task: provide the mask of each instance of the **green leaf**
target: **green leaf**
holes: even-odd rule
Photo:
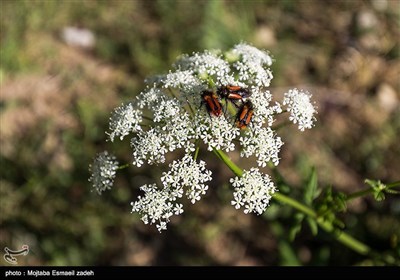
[[[345,223],[340,220],[337,218],[336,218],[332,221],[334,225],[342,229],[346,228],[345,227]]]
[[[308,181],[307,185],[305,189],[303,198],[306,205],[311,206],[313,201],[314,200],[316,196],[317,184],[317,174],[315,168],[312,168],[311,174]]]
[[[364,182],[367,184],[372,188],[376,188],[377,185],[379,185],[379,182],[375,180],[367,179],[366,178]]]
[[[366,179],[365,182],[367,184],[372,188],[374,197],[377,201],[381,201],[385,199],[385,193],[392,194],[397,194],[400,192],[389,188],[391,187],[387,186],[389,185],[383,184],[380,180],[376,180]],[[397,183],[396,181],[395,185]]]
[[[340,192],[339,192],[335,195],[334,200],[335,208],[336,212],[345,212],[347,210],[347,206],[346,195],[344,193]]]
[[[281,265],[288,266],[297,266],[301,265],[293,249],[288,242],[287,242],[283,240],[279,242],[279,249],[281,260],[280,266]]]
[[[386,189],[386,185],[380,182],[382,181],[378,180],[372,180],[366,179],[365,182],[369,185],[370,185],[373,190],[373,192],[374,198],[378,201],[382,201],[385,199],[385,195],[384,193]]]
[[[400,194],[400,191],[395,190],[391,189],[387,188],[389,189],[386,189],[386,192],[392,194]]]
[[[318,227],[317,222],[313,219],[309,217],[308,216],[306,220],[307,222],[309,227],[314,237],[315,236],[318,234]]]
[[[385,194],[383,192],[379,191],[374,191],[374,196],[375,200],[377,200],[379,202],[384,200],[385,198]]]
[[[303,213],[296,213],[294,217],[295,218],[295,222],[294,223],[290,229],[289,233],[289,237],[288,235],[290,241],[293,241],[298,233],[301,231],[302,226],[302,222],[305,216]]]

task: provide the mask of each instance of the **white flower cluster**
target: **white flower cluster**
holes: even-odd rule
[[[268,175],[264,175],[256,168],[252,168],[248,171],[244,170],[243,175],[240,177],[231,178],[230,181],[234,189],[234,194],[233,192],[234,200],[230,203],[237,209],[244,207],[244,213],[248,214],[252,212],[259,215],[263,213],[267,207],[272,196],[275,193],[276,189],[273,183]]]
[[[269,54],[254,47],[247,44],[242,43],[237,45],[233,49],[233,53],[239,55],[241,59],[234,63],[234,67],[239,71],[239,80],[248,82],[252,83],[261,87],[268,87],[273,77],[271,70],[267,67],[272,65],[272,59]]]
[[[244,136],[240,137],[240,142],[243,148],[241,155],[243,157],[248,157],[252,155],[257,155],[257,162],[260,167],[265,167],[270,160],[276,167],[279,163],[279,156],[278,154],[283,143],[280,137],[275,136],[274,131],[270,127],[266,128],[263,127],[256,130],[248,130]]]
[[[115,156],[111,155],[106,151],[97,154],[93,162],[89,167],[91,174],[89,181],[92,182],[94,188],[100,195],[104,191],[111,188],[113,184],[117,168],[118,170],[118,163],[116,160]]]
[[[184,194],[193,204],[202,198],[208,189],[207,182],[211,181],[211,171],[205,168],[205,162],[197,159],[202,143],[206,146],[208,151],[221,150],[227,152],[233,151],[240,145],[242,157],[256,156],[258,167],[266,167],[270,162],[277,166],[280,160],[279,155],[283,142],[273,129],[276,115],[283,113],[282,106],[267,89],[273,77],[270,67],[274,61],[268,53],[248,44],[240,43],[227,52],[215,51],[207,51],[179,57],[169,72],[146,80],[147,88],[132,101],[115,109],[111,115],[108,134],[111,141],[131,135],[132,161],[133,165],[140,167],[145,164],[158,164],[166,162],[167,154],[179,149],[185,152],[182,158],[169,164],[169,171],[162,173],[160,189],[156,184],[147,184],[140,188],[145,194],[132,203],[132,211],[140,214],[144,223],[156,224],[158,231],[165,230],[171,216],[183,213],[182,204],[178,203]],[[275,189],[268,175],[263,175],[257,168],[252,168],[241,176],[231,180],[234,190],[234,204],[236,208],[245,207],[245,213],[253,212],[259,214],[265,210]],[[290,120],[298,124],[300,130],[313,127],[316,111],[308,93],[294,89],[285,94],[282,105],[286,105]],[[115,175],[116,163],[108,154],[103,154],[93,163],[91,180],[99,193],[111,186]]]
[[[203,183],[211,181],[212,177],[211,178],[212,172],[204,167],[206,164],[203,160],[198,163],[189,155],[185,155],[181,160],[175,161],[170,164],[170,170],[166,173],[164,172],[161,180],[165,188],[170,188],[174,196],[180,198],[184,192],[184,188],[186,188],[186,194],[189,200],[190,199],[192,204],[200,200],[201,196],[205,194],[209,187]]]
[[[141,129],[140,123],[142,122],[141,110],[134,108],[134,104],[130,103],[129,104],[123,105],[119,107],[115,108],[110,118],[109,127],[111,132],[107,133],[111,141],[114,141],[114,137],[119,136],[121,140],[130,133],[134,133],[140,131]]]
[[[136,137],[131,138],[131,146],[133,149],[133,164],[139,167],[146,162],[149,164],[165,163],[165,154],[184,147],[187,153],[194,151],[194,145],[190,140],[194,139],[195,133],[191,118],[188,113],[184,108],[182,102],[177,99],[168,96],[162,91],[151,87],[149,90],[141,93],[138,97],[138,103],[141,108],[147,108],[152,115],[152,120],[151,127],[147,130],[138,130]]]
[[[150,223],[151,224],[156,223],[156,227],[160,232],[167,229],[167,224],[170,220],[169,218],[173,215],[178,215],[183,213],[182,204],[176,203],[176,198],[167,187],[159,191],[155,183],[150,185],[144,185],[140,188],[145,194],[143,197],[139,196],[137,201],[131,203],[132,207],[132,212],[137,212],[142,214],[142,221],[146,224]]]
[[[284,95],[283,105],[287,105],[287,110],[291,113],[289,119],[291,121],[295,124],[298,123],[299,130],[304,131],[306,128],[309,129],[314,125],[315,120],[315,116],[314,116],[317,112],[315,107],[311,100],[311,94],[307,92],[300,91],[297,89],[292,89]]]
[[[180,215],[183,211],[183,204],[177,203],[177,199],[182,198],[184,191],[193,204],[201,198],[201,195],[204,195],[209,187],[204,183],[211,180],[211,171],[205,169],[205,161],[196,162],[193,157],[187,154],[180,160],[174,161],[169,165],[170,169],[168,172],[164,172],[161,180],[163,187],[159,190],[155,184],[141,186],[141,190],[145,192],[145,196],[139,196],[137,201],[131,203],[132,207],[132,212],[137,212],[142,215],[142,221],[146,224],[151,224],[155,223],[157,228],[160,232],[167,229],[167,225],[172,215]]]
[[[210,77],[214,78],[214,82],[217,84],[225,84],[231,81],[230,70],[230,66],[228,62],[224,60],[221,56],[206,50],[204,53],[194,53],[192,56],[184,55],[176,62],[174,66],[178,69],[185,70],[189,70],[196,75],[201,79]]]
[[[233,140],[240,134],[240,130],[236,127],[224,117],[212,118],[206,114],[199,113],[195,120],[196,132],[196,136],[202,140],[208,146],[207,150],[211,151],[214,149],[223,150],[227,152],[235,150],[235,146]]]

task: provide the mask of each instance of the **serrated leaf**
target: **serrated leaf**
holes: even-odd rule
[[[317,174],[315,168],[312,168],[312,170],[306,187],[304,191],[304,195],[303,198],[306,205],[311,206],[312,204],[312,202],[316,196],[317,184]]]
[[[387,188],[389,189],[386,189],[386,192],[392,194],[400,194],[400,191],[395,190],[391,189]]]
[[[309,227],[314,237],[315,236],[318,234],[318,227],[317,223],[314,219],[307,217],[307,219],[306,220]]]

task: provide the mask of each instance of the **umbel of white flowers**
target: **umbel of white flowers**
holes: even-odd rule
[[[281,139],[272,128],[276,115],[283,113],[282,106],[289,114],[289,120],[296,124],[301,132],[314,126],[316,110],[309,93],[296,89],[289,90],[284,96],[282,105],[274,100],[268,88],[273,77],[270,67],[273,61],[269,53],[243,42],[224,53],[218,50],[207,51],[179,57],[168,74],[157,76],[146,80],[146,89],[130,102],[122,105],[113,111],[110,118],[108,136],[111,141],[131,136],[131,147],[133,151],[132,165],[139,167],[145,164],[152,165],[166,162],[166,154],[179,149],[185,152],[183,157],[169,164],[169,171],[162,174],[160,186],[154,183],[139,187],[144,192],[132,204],[132,212],[138,212],[145,224],[155,224],[160,232],[166,229],[172,215],[179,215],[184,211],[180,200],[185,196],[194,204],[209,190],[207,183],[212,180],[212,172],[206,168],[206,163],[198,158],[197,150],[202,142],[206,146],[208,151],[219,150],[230,152],[240,147],[240,157],[256,156],[258,167],[265,167],[270,161],[275,165],[279,164],[279,153],[283,143]],[[240,177],[232,178],[233,196],[232,204],[236,209],[243,208],[245,213],[262,214],[266,209],[273,194],[277,190],[269,175],[262,173],[254,166]],[[89,180],[99,194],[112,186],[118,165],[114,156],[105,152],[98,154],[90,168],[92,174]],[[223,88],[231,89],[232,99],[221,93]],[[234,146],[237,141],[241,147]]]

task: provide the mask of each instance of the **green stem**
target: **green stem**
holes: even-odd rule
[[[273,196],[274,199],[280,202],[288,205],[312,218],[316,220],[317,224],[324,230],[329,233],[332,233],[337,240],[346,246],[358,253],[362,255],[368,255],[372,250],[366,245],[353,237],[334,227],[331,222],[325,220],[321,217],[318,217],[317,213],[312,209],[296,200],[289,197],[281,193],[275,193]],[[236,176],[242,176],[243,170],[234,163],[223,151],[214,149],[214,153],[227,165]]]
[[[395,181],[397,182],[390,183],[386,185],[388,187],[386,188],[391,188],[395,187],[400,186],[400,181]]]
[[[291,124],[291,122],[287,120],[284,121],[271,127],[272,130],[276,131],[286,126],[287,125]]]
[[[371,188],[369,188],[367,189],[355,192],[346,196],[346,201],[349,201],[359,197],[361,197],[368,194],[372,192],[374,190]]]
[[[349,235],[338,229],[333,226],[331,222],[325,220],[321,217],[318,217],[317,213],[312,209],[304,205],[296,200],[289,197],[280,193],[275,193],[273,198],[282,203],[289,205],[294,208],[316,220],[317,224],[324,230],[330,233],[334,234],[335,238],[340,242],[355,251],[362,255],[368,255],[371,250],[368,246]]]
[[[287,204],[298,210],[303,213],[311,217],[316,219],[317,217],[317,215],[315,211],[314,211],[310,208],[294,199],[291,198],[283,194],[276,192],[273,196],[273,198],[281,202],[282,203]]]
[[[130,164],[126,164],[119,166],[117,169],[119,170],[124,169],[130,166]]]
[[[212,77],[208,76],[207,79],[208,85],[209,83],[210,88],[214,88],[215,86],[215,85],[214,81]]]
[[[197,159],[200,147],[198,146],[197,146],[195,151],[194,158],[195,162]]]
[[[242,169],[237,166],[236,164],[231,161],[227,154],[220,150],[218,150],[214,149],[213,152],[228,166],[235,175],[241,177],[243,173]]]

